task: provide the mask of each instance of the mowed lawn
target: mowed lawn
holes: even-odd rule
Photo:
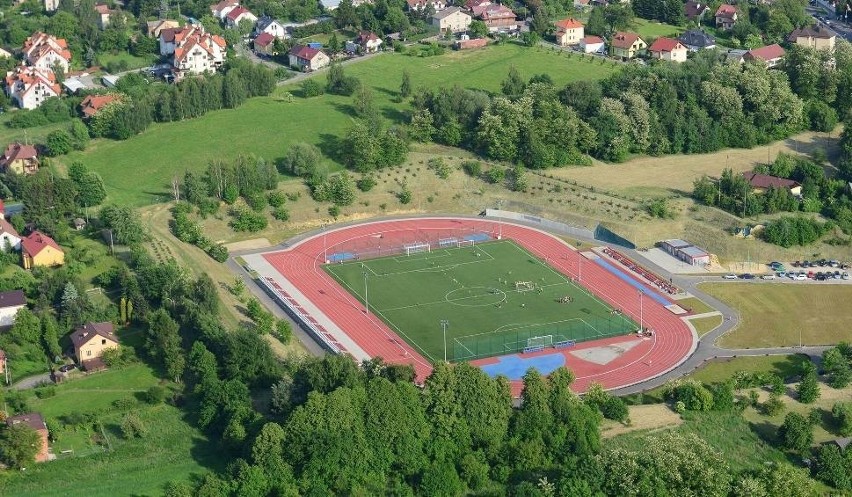
[[[447,339],[448,357],[462,360],[522,351],[530,337],[552,335],[554,343],[563,340],[584,340],[627,333],[635,328],[635,324],[623,317],[610,314],[612,309],[568,280],[562,275],[511,241],[500,241],[480,244],[474,247],[444,249],[408,256],[403,255],[323,266],[346,289],[362,302],[369,299],[369,309],[416,348],[433,360],[443,358],[442,318],[448,320]],[[517,292],[516,282],[531,282],[532,290]],[[570,295],[574,301],[566,304],[558,300]]]
[[[158,202],[169,198],[171,178],[187,171],[202,171],[211,160],[231,160],[239,155],[253,155],[274,161],[284,156],[289,145],[296,142],[312,143],[329,152],[353,122],[352,98],[328,95],[308,99],[283,97],[288,90],[298,95],[298,84],[279,89],[273,96],[251,99],[238,109],[215,111],[200,118],[176,123],[154,124],[142,134],[125,141],[95,140],[85,152],[71,154],[60,160],[67,165],[76,160],[83,162],[103,177],[109,196],[108,201],[137,206]],[[441,56],[424,58],[397,54],[384,54],[346,67],[346,71],[374,89],[374,100],[384,116],[392,123],[405,123],[410,104],[397,101],[403,70],[409,71],[413,85],[434,88],[457,85],[497,93],[511,66],[515,66],[525,79],[544,73],[549,74],[557,85],[580,79],[600,79],[617,70],[616,64],[598,59],[582,59],[542,48],[526,48],[511,43],[467,52],[449,52]],[[340,169],[341,165],[328,159],[330,170]],[[324,83],[326,76],[322,73],[314,76]]]
[[[685,27],[672,25],[644,19],[635,18],[631,29],[641,36],[646,42],[651,43],[650,39],[655,39],[661,37],[677,37],[687,29]]]
[[[850,340],[850,322],[852,318],[852,286],[823,284],[767,284],[755,285],[744,283],[726,283],[701,284],[701,289],[732,306],[740,312],[742,322],[737,328],[720,339],[720,345],[729,348],[750,348],[799,345],[800,337],[804,345],[828,345]]]

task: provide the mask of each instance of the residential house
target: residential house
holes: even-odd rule
[[[448,7],[444,0],[406,0],[408,11],[413,12],[422,12],[430,8],[436,13]]]
[[[691,21],[700,22],[709,10],[709,6],[705,3],[689,0],[684,5],[684,13],[687,20]]]
[[[732,49],[727,52],[726,57],[727,61],[729,62],[744,63],[744,57],[748,51],[743,49]]]
[[[0,48],[0,59],[4,59],[8,58],[13,57],[13,54],[10,52],[2,48]]]
[[[272,35],[268,33],[262,33],[253,40],[253,43],[255,52],[269,56],[276,55],[274,51],[275,42],[276,38]]]
[[[111,16],[116,12],[111,10],[107,4],[98,3],[93,7],[97,14],[97,22],[99,29],[104,30],[109,25]]]
[[[573,4],[574,8],[580,11],[583,11],[588,9],[591,8],[591,4],[590,0],[573,0]]]
[[[172,55],[172,70],[176,79],[180,79],[188,74],[200,74],[214,72],[225,61],[226,41],[221,36],[208,34],[201,25],[188,25],[178,29],[165,29],[161,31],[160,40],[160,55]]]
[[[35,462],[44,462],[53,459],[52,455],[49,451],[49,433],[44,419],[40,413],[31,412],[6,418],[6,424],[10,427],[18,425],[24,425],[34,430],[39,434],[40,441],[39,449],[35,456]]]
[[[103,369],[105,366],[101,358],[105,350],[115,349],[119,347],[118,339],[114,332],[113,324],[109,322],[102,322],[96,323],[88,322],[75,330],[71,335],[71,340],[74,347],[75,355],[79,364],[88,371]]]
[[[255,26],[255,34],[259,36],[264,33],[269,34],[278,39],[285,39],[290,37],[285,26],[273,18],[264,16],[264,17],[259,18]]]
[[[625,59],[633,59],[647,48],[647,43],[640,38],[638,34],[626,32],[616,32],[613,36],[610,44],[613,56]]]
[[[289,64],[292,68],[305,72],[317,70],[330,64],[330,58],[322,50],[302,45],[296,45],[288,52]]]
[[[10,291],[0,292],[0,328],[8,328],[13,325],[18,312],[27,306],[27,300],[22,290],[12,290]]]
[[[819,25],[815,25],[794,30],[788,37],[787,41],[793,44],[810,48],[821,50],[833,50],[835,45],[836,37],[836,33],[828,28]]]
[[[7,146],[0,160],[0,171],[5,173],[11,171],[19,175],[28,174],[35,174],[38,170],[40,164],[37,150],[34,146],[21,144],[20,142],[16,142]]]
[[[21,244],[21,248],[23,264],[24,269],[30,269],[34,267],[50,267],[64,265],[64,253],[57,243],[47,235],[35,230],[31,234],[23,238]]]
[[[742,174],[745,180],[751,185],[754,193],[764,193],[771,188],[782,189],[788,190],[792,195],[797,197],[801,195],[801,184],[793,180],[762,174],[755,173],[751,171],[747,171]]]
[[[736,7],[728,4],[721,4],[715,13],[716,27],[725,30],[729,30],[733,28],[738,18],[738,13]]]
[[[677,63],[681,63],[687,60],[688,49],[676,39],[664,37],[660,37],[652,43],[648,50],[653,58]]]
[[[221,21],[224,21],[226,16],[234,9],[240,6],[239,1],[235,0],[224,0],[216,4],[210,6],[210,10],[213,16]]]
[[[230,29],[238,28],[241,23],[245,21],[250,21],[253,25],[258,19],[254,14],[247,9],[241,6],[238,6],[230,11],[225,17],[226,24]]]
[[[167,29],[174,29],[180,27],[179,21],[171,20],[166,19],[166,20],[151,21],[147,22],[147,36],[154,38],[159,38],[162,30]]]
[[[0,217],[0,250],[7,251],[7,248],[15,251],[19,251],[21,247],[21,237],[13,226],[4,217]]]
[[[384,42],[374,33],[370,31],[360,31],[357,37],[355,38],[354,43],[359,46],[363,53],[372,53],[377,52],[379,48]]]
[[[53,71],[54,67],[60,67],[64,73],[68,73],[72,56],[65,39],[58,38],[41,32],[37,32],[26,39],[22,47],[23,58],[27,65],[43,70]]]
[[[516,15],[512,10],[505,6],[500,4],[492,4],[481,7],[475,7],[473,11],[475,17],[483,21],[492,33],[499,32],[507,32],[514,31],[519,29],[519,25],[516,19]]]
[[[59,6],[60,0],[44,0],[43,2],[45,11],[46,13],[50,13],[55,11],[58,10]]]
[[[587,53],[605,53],[605,41],[601,38],[597,36],[589,35],[580,40],[579,47],[582,52]]]
[[[489,0],[467,0],[464,4],[464,9],[471,12],[477,7],[484,7],[493,3]]]
[[[571,46],[578,45],[584,37],[584,25],[579,21],[573,18],[568,18],[556,22],[556,31],[555,33],[556,43],[561,46]]]
[[[716,47],[716,42],[715,38],[704,31],[700,29],[691,29],[683,33],[678,39],[687,49],[694,52],[705,49],[712,49]]]
[[[747,51],[743,57],[743,61],[757,61],[765,63],[768,68],[773,68],[780,64],[783,60],[786,51],[778,44],[770,45]]]
[[[84,98],[80,105],[80,110],[84,119],[91,118],[107,105],[120,99],[120,96],[115,94],[106,94],[104,95],[89,95]]]
[[[330,12],[337,9],[340,3],[340,0],[319,0],[320,4],[325,11]],[[354,7],[354,2],[353,5]]]
[[[458,33],[467,31],[472,23],[472,17],[468,14],[464,12],[458,7],[450,7],[434,14],[431,18],[431,24],[436,27],[443,33]]]

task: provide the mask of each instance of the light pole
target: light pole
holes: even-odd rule
[[[444,362],[447,362],[447,352],[446,335],[446,331],[449,324],[449,321],[443,318],[440,322],[443,332],[444,355]]]
[[[578,251],[578,282],[580,282],[582,278],[582,262],[583,256]]]
[[[645,292],[642,290],[639,291],[640,313],[640,330],[643,334],[644,332],[643,315],[643,299]]]
[[[324,256],[324,262],[327,263],[329,262],[327,256],[326,231],[326,226],[327,226],[324,222],[321,226],[323,233]]]
[[[367,271],[363,271],[364,280],[365,292],[365,313],[369,315],[369,310],[368,289],[368,285],[367,287],[368,279],[368,275]]]

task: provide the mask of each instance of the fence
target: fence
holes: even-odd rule
[[[471,227],[464,228],[396,231],[386,234],[380,234],[362,237],[337,244],[331,249],[326,250],[324,257],[325,261],[330,263],[369,259],[398,255],[408,255],[412,247],[428,247],[435,250],[452,246],[490,241],[494,238],[493,234],[483,231],[483,226]],[[452,243],[447,242],[452,239]]]
[[[485,211],[485,217],[499,218],[520,221],[525,223],[539,226],[545,230],[565,235],[589,239],[593,239],[621,246],[632,249],[636,248],[635,244],[623,237],[618,235],[598,222],[594,230],[584,227],[572,225],[561,222],[548,219],[540,216],[505,210],[487,208]]]
[[[551,335],[553,344],[563,344],[570,341],[580,342],[628,334],[638,330],[638,325],[622,315],[614,314],[609,317],[592,317],[580,318],[564,322],[547,324],[510,330],[476,334],[455,338],[453,342],[452,357],[454,361],[468,361],[482,358],[524,352],[530,338]]]

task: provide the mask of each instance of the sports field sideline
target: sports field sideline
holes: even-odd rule
[[[448,321],[446,337],[447,359],[465,360],[523,351],[531,337],[552,336],[552,342],[581,341],[629,333],[636,329],[636,325],[557,271],[510,240],[501,240],[468,246],[436,249],[427,252],[323,265],[324,269],[344,287],[390,327],[433,362],[444,359],[444,343],[441,320]]]

